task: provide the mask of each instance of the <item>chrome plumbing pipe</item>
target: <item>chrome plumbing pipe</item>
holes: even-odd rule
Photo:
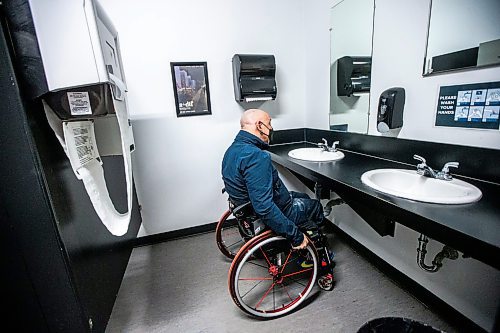
[[[326,217],[331,213],[333,205],[334,206],[339,205],[345,203],[345,201],[341,198],[336,198],[338,199],[333,199],[329,200],[325,206],[323,208],[325,218]],[[322,185],[320,183],[316,182],[314,187],[315,197],[317,200],[321,200]]]
[[[344,199],[338,198],[337,199],[333,199],[327,202],[327,203],[324,207],[324,215],[325,217],[329,216],[332,210],[332,207],[335,206],[345,203]]]
[[[446,258],[453,260],[458,259],[458,252],[454,249],[449,246],[445,245],[441,251],[437,254],[432,262],[432,265],[425,264],[425,257],[427,252],[426,250],[426,246],[429,241],[428,237],[424,234],[420,234],[418,241],[419,244],[417,250],[417,263],[420,268],[425,271],[433,273],[438,271],[442,266],[442,261]]]

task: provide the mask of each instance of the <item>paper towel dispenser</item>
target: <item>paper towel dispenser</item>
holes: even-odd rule
[[[371,75],[371,57],[357,57],[345,56],[337,60],[337,92],[338,96],[349,96],[357,92],[366,92],[370,91]]]
[[[275,59],[274,55],[261,55],[235,54],[232,59],[233,77],[235,100],[239,102],[246,102],[257,101],[274,100],[277,94],[277,90],[275,78],[276,68]]]

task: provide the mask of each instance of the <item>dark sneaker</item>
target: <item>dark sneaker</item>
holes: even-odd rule
[[[317,282],[319,287],[323,290],[328,291],[329,291],[333,290],[334,286],[334,281],[333,274],[329,273],[319,278]]]
[[[297,264],[298,264],[303,268],[309,268],[313,266],[313,260],[311,259],[309,254],[305,257],[299,257],[297,260]],[[334,255],[334,253],[330,250],[328,250],[330,259],[331,261],[330,268],[334,269],[335,265],[335,262],[333,261]],[[328,266],[328,262],[327,262],[326,258],[321,260],[320,265],[321,268],[324,268]]]
[[[311,259],[309,254],[308,253],[306,257],[300,256],[297,260],[297,264],[301,266],[303,268],[308,268],[313,267],[314,264],[312,259]]]

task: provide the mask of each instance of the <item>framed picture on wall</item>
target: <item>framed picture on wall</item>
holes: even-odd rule
[[[207,69],[207,62],[170,62],[174,91],[176,107],[177,117],[211,114],[209,87]]]

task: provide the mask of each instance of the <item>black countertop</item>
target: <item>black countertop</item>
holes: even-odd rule
[[[273,161],[298,174],[326,186],[341,196],[344,194],[355,197],[360,202],[391,218],[396,222],[422,233],[434,239],[451,246],[468,255],[500,270],[500,186],[496,184],[468,178],[457,177],[478,187],[482,191],[483,197],[477,202],[468,204],[452,205],[444,205],[418,202],[384,194],[369,187],[361,182],[361,176],[364,172],[375,169],[384,168],[410,169],[415,170],[415,166],[396,162],[340,149],[346,156],[341,160],[329,162],[311,162],[294,159],[288,156],[288,152],[293,149],[305,147],[315,147],[311,144],[304,142],[271,146],[269,150]]]

